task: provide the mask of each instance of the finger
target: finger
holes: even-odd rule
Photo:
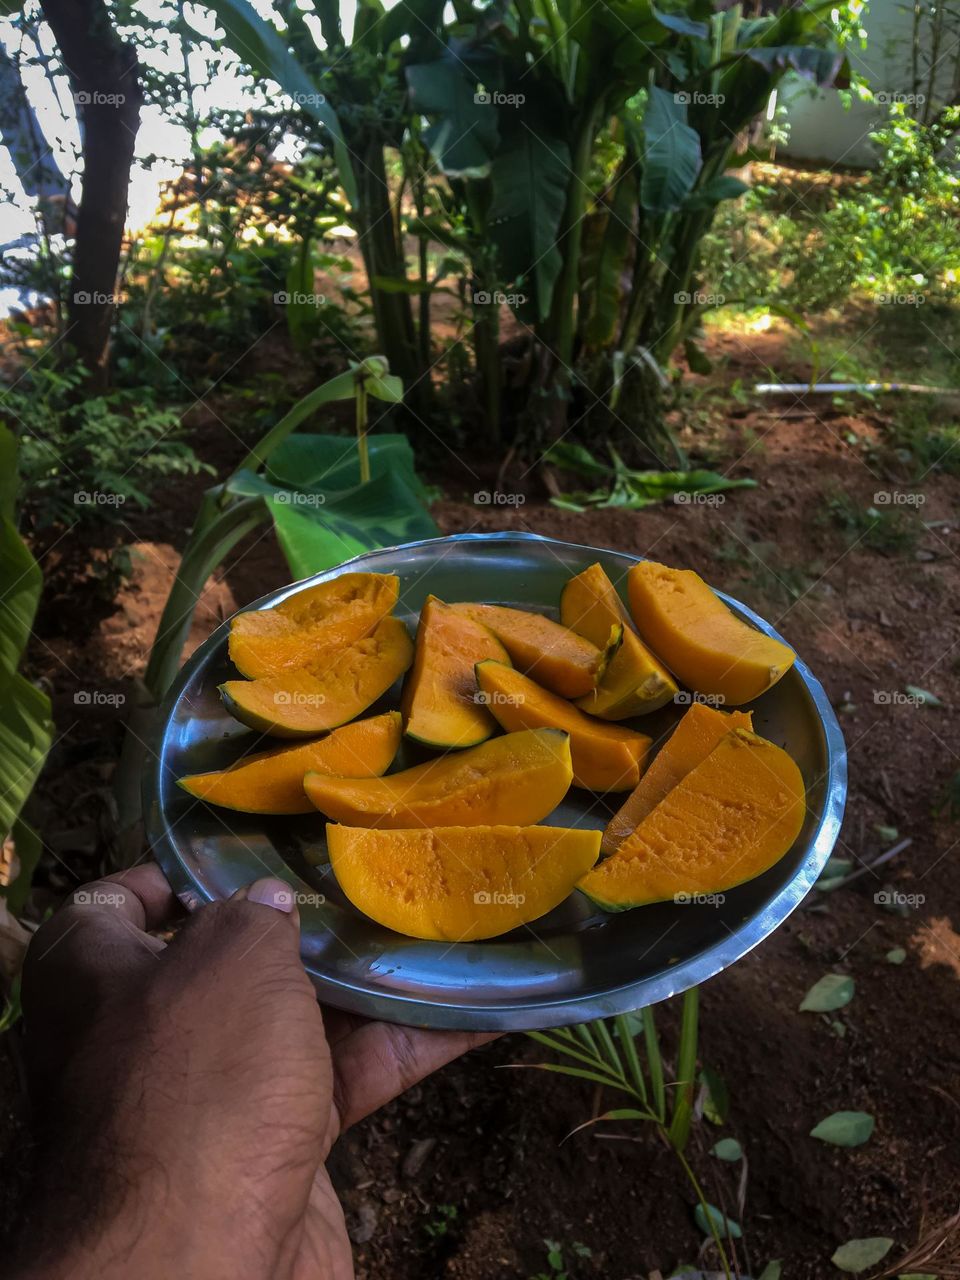
[[[497,1038],[500,1033],[451,1032],[429,1031],[378,1022],[370,1022],[342,1036],[331,1048],[334,1071],[334,1103],[344,1129],[364,1118],[426,1077],[473,1048]]]
[[[102,883],[119,885],[131,892],[132,897],[126,897],[120,908],[135,927],[149,931],[160,929],[186,914],[157,863],[150,862],[105,877]]]

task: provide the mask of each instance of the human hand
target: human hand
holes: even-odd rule
[[[18,1277],[44,1280],[189,1275],[192,1280],[322,1280],[353,1276],[349,1238],[324,1162],[340,1132],[490,1035],[423,1031],[358,1019],[320,1006],[299,957],[299,921],[286,884],[265,879],[189,918],[168,945],[150,933],[173,920],[178,904],[158,868],[151,864],[87,885],[36,933],[27,954],[22,987],[28,1068],[38,1128],[38,1180]]]

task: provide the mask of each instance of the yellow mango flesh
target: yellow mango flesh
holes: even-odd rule
[[[613,854],[581,880],[577,887],[606,910],[620,910],[655,902],[722,892],[762,874],[788,852],[800,831],[805,814],[805,790],[800,772],[793,760],[779,747],[740,728],[725,735],[710,754],[670,791]]]
[[[232,620],[229,639],[230,658],[241,674],[249,678],[265,678],[317,664],[372,632],[380,620],[392,611],[398,598],[399,580],[396,576],[366,573],[348,573],[300,592],[270,609],[241,613]]]
[[[649,737],[631,730],[590,718],[571,703],[544,689],[519,672],[494,661],[488,661],[477,664],[476,675],[479,688],[487,697],[487,706],[503,727],[510,731],[528,728],[549,727],[561,729],[569,733],[574,785],[601,792],[630,790],[639,782],[651,741]]]
[[[421,611],[413,666],[406,677],[401,704],[407,736],[434,747],[461,749],[482,743],[497,730],[497,722],[476,698],[475,663],[492,658],[509,664],[509,657],[501,644],[487,628],[456,612],[435,597],[429,596]]]
[[[451,756],[441,757],[384,778],[354,779],[308,774],[303,783],[306,794],[317,809],[330,818],[353,826],[391,828],[423,826],[532,825],[548,815],[565,796],[573,778],[568,735],[549,728],[508,734]]]
[[[694,703],[686,712],[653,760],[636,788],[609,822],[603,834],[601,854],[612,854],[640,823],[689,772],[706,758],[723,737],[734,728],[752,729],[752,715],[748,712],[722,712],[701,703]]]
[[[566,698],[583,696],[594,690],[608,656],[598,647],[564,626],[542,615],[507,607],[472,603],[459,603],[451,606],[453,610],[488,628],[501,643],[516,666],[546,688]]]
[[[191,775],[178,780],[178,785],[198,799],[237,811],[268,814],[301,814],[315,811],[304,790],[304,776],[310,771],[352,777],[376,776],[385,773],[396,753],[401,739],[400,712],[393,711],[345,725],[317,741],[248,755],[222,771]]]
[[[281,737],[313,736],[345,724],[360,715],[408,669],[413,657],[413,644],[403,623],[394,617],[385,617],[372,633],[317,667],[301,669],[266,679],[226,681],[220,688],[225,705],[235,718],[255,729]]]
[[[645,560],[632,568],[628,575],[628,593],[632,617],[642,637],[681,681],[694,690],[721,698],[729,705],[740,705],[758,697],[782,677],[795,660],[795,654],[786,645],[759,632],[735,616],[703,580],[693,571],[679,570]]]
[[[559,905],[598,858],[600,832],[539,826],[436,827],[407,830],[370,830],[327,824],[327,842],[332,869],[343,892],[355,907],[382,925],[406,936],[453,943],[493,937],[535,920]]]
[[[594,564],[567,583],[561,596],[561,622],[597,646],[604,647],[613,626],[623,625],[622,641],[603,672],[596,689],[576,702],[582,710],[604,719],[619,720],[654,711],[669,702],[678,691],[676,683],[668,670],[642,642],[631,626],[626,611],[612,582],[599,564]]]

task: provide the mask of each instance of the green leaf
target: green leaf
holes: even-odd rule
[[[15,513],[14,508],[17,489],[17,442],[12,432],[0,422],[0,519],[13,522]]]
[[[401,0],[387,12],[380,24],[380,46],[384,51],[405,35],[409,36],[414,58],[418,60],[434,45],[442,47],[442,17],[445,0]]]
[[[669,30],[681,34],[689,35],[702,39],[706,39],[710,30],[706,23],[693,21],[679,14],[662,12],[654,6],[650,6],[652,13],[658,23]]]
[[[694,1212],[695,1223],[704,1235],[712,1235],[711,1224],[722,1240],[725,1236],[732,1239],[738,1239],[742,1237],[742,1230],[737,1222],[727,1217],[715,1206],[707,1204],[705,1212],[703,1205],[697,1203]]]
[[[0,518],[0,683],[15,672],[28,641],[42,586],[41,570],[11,521]]]
[[[764,1269],[757,1280],[781,1280],[782,1268],[781,1264],[779,1260],[771,1260]]]
[[[884,1237],[870,1237],[850,1240],[835,1251],[831,1259],[834,1265],[845,1272],[859,1273],[877,1264],[888,1253],[894,1242],[892,1238]]]
[[[845,1007],[853,997],[856,983],[853,978],[847,975],[827,974],[810,988],[799,1007],[799,1011],[828,1012]]]
[[[729,1111],[729,1095],[726,1084],[720,1076],[711,1067],[704,1067],[701,1071],[699,1079],[700,1084],[706,1091],[703,1103],[703,1114],[708,1121],[716,1125],[722,1125],[726,1121]]]
[[[475,101],[475,86],[467,79],[462,68],[454,58],[445,56],[436,61],[407,66],[406,75],[413,110],[434,119],[423,135],[431,154],[444,174],[449,177],[482,177],[487,175],[498,142],[497,108],[491,104]]]
[[[299,489],[320,489],[327,493],[352,488],[360,483],[359,457],[355,436],[298,433],[288,437],[271,455],[267,469],[267,478],[273,484],[282,488]],[[425,500],[425,489],[416,474],[413,451],[405,435],[385,434],[368,435],[368,450],[372,477],[398,471],[413,490]]]
[[[725,200],[737,199],[750,190],[749,185],[730,175],[723,175],[700,187],[694,189],[683,203],[684,210],[696,210],[710,208]]]
[[[686,122],[686,104],[675,100],[674,95],[654,86],[650,91],[643,119],[645,140],[640,197],[643,208],[657,215],[680,208],[693,186],[702,164],[700,137]]]
[[[280,500],[279,493],[269,501],[278,539],[294,578],[301,578],[339,564],[365,551],[437,536],[437,527],[417,496],[400,474],[390,473],[374,478],[368,483],[337,494],[321,504],[311,505]]]
[[[528,284],[533,294],[524,308],[536,321],[543,320],[549,312],[555,284],[563,261],[557,238],[570,180],[570,153],[566,142],[534,131],[522,123],[503,142],[495,154],[490,172],[492,196],[488,217],[491,238],[497,247],[502,277],[509,282],[523,280],[519,292]]]
[[[905,949],[901,947],[896,947],[887,952],[885,958],[887,963],[897,966],[902,965],[906,959],[907,953]]]
[[[43,765],[53,734],[49,698],[19,673],[13,673],[0,684],[0,837],[10,833]]]
[[[921,704],[937,708],[942,707],[944,704],[936,695],[928,691],[913,685],[909,684],[905,686],[905,692],[912,697],[918,700]]]
[[[741,1145],[736,1139],[730,1138],[724,1138],[715,1144],[711,1150],[711,1154],[724,1161],[733,1162],[742,1158],[743,1153]]]
[[[840,1111],[830,1115],[816,1125],[810,1132],[810,1136],[832,1145],[844,1147],[858,1147],[867,1142],[874,1132],[875,1124],[874,1117],[868,1113],[856,1111]]]

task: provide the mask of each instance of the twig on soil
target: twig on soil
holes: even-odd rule
[[[913,839],[909,837],[902,840],[872,860],[841,878],[831,882],[829,892],[833,892],[854,882],[888,862],[901,853],[913,843]]]

